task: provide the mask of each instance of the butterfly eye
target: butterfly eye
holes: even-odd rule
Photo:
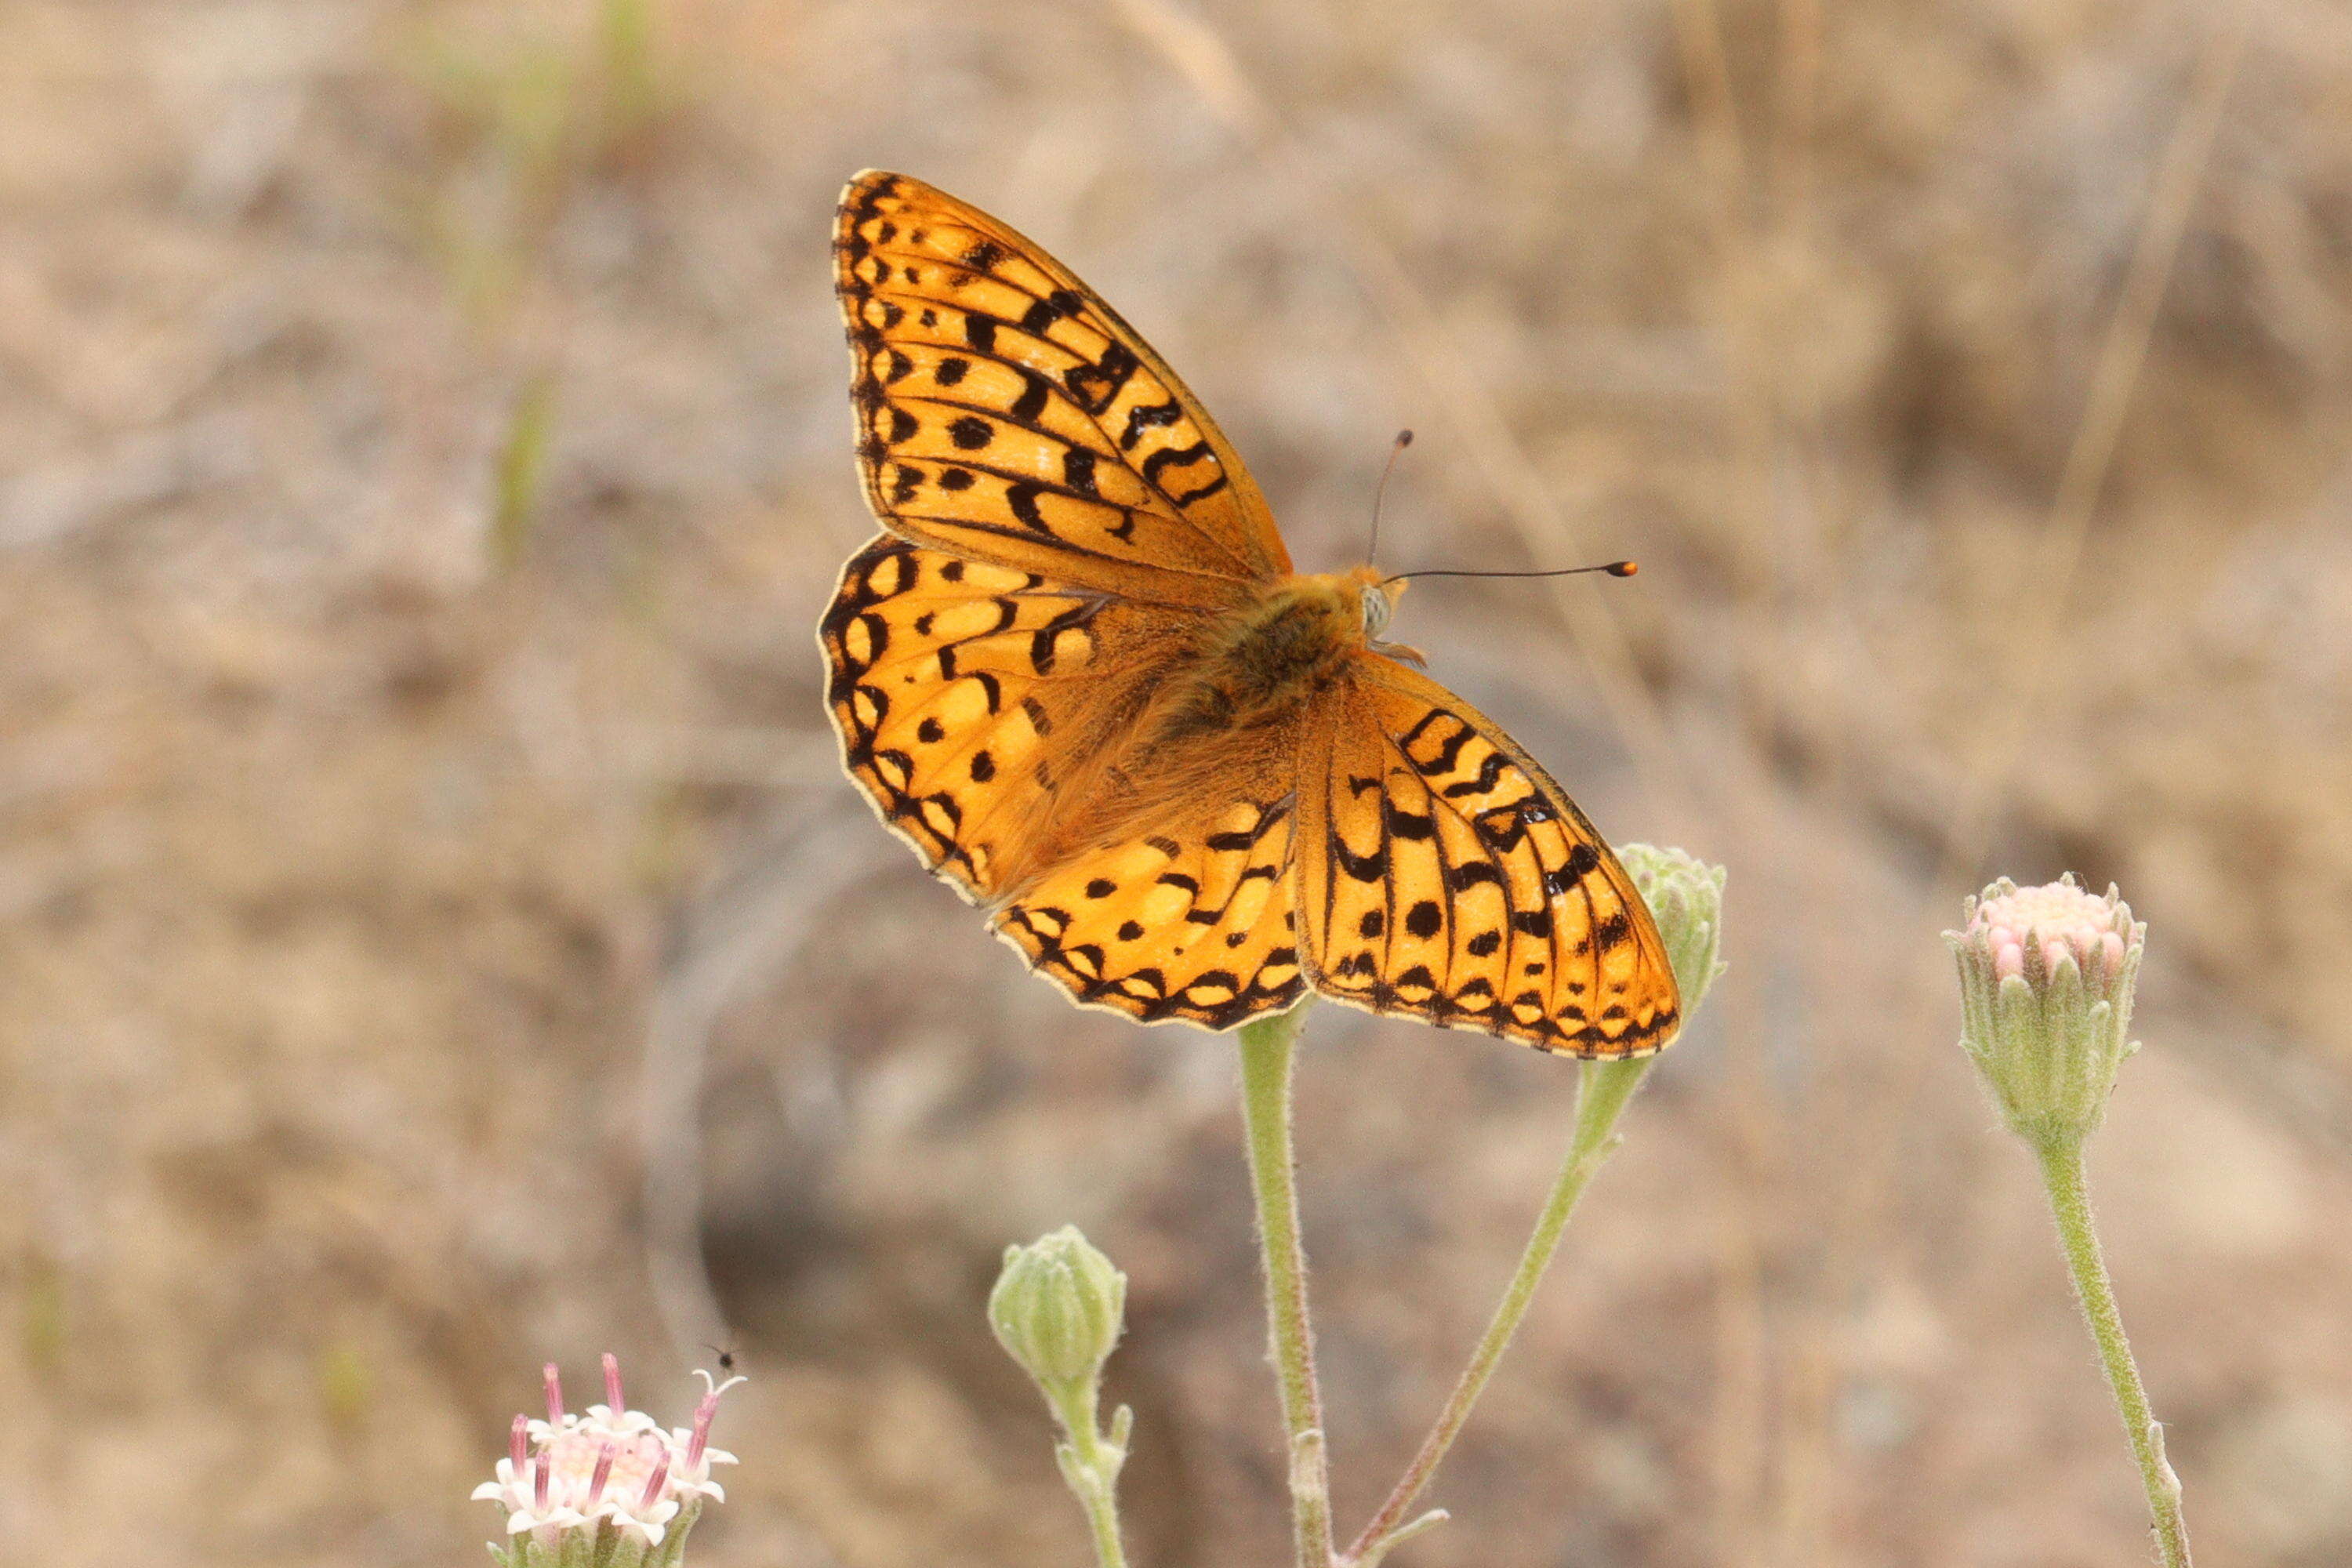
[[[1387,596],[1377,587],[1366,587],[1360,594],[1361,612],[1365,635],[1371,639],[1378,639],[1388,626],[1391,608]]]

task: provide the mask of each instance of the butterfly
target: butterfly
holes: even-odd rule
[[[852,350],[858,469],[882,532],[847,562],[819,629],[831,712],[850,776],[933,873],[988,911],[992,928],[1080,1005],[1222,1031],[1292,1005],[1305,994],[1586,1058],[1644,1056],[1669,1043],[1679,1021],[1677,987],[1647,908],[1606,844],[1552,778],[1497,725],[1421,671],[1416,651],[1381,640],[1402,585],[1367,566],[1325,575],[1296,574],[1265,500],[1206,410],[1120,315],[1039,246],[962,201],[904,174],[867,171],[844,191],[835,235],[836,289]]]

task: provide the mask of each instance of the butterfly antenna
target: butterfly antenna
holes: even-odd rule
[[[1414,437],[1412,429],[1402,429],[1395,437],[1376,489],[1370,531],[1366,557],[1368,563],[1377,561],[1377,543],[1381,506],[1388,482],[1399,455],[1412,443]]]
[[[1630,577],[1638,574],[1639,564],[1630,559],[1607,563],[1570,568],[1529,571],[1433,569],[1395,574],[1383,581],[1395,582],[1424,577],[1544,578],[1599,573],[1617,577]]]

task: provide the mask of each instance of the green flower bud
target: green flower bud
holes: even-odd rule
[[[988,1304],[989,1320],[1001,1345],[1051,1397],[1093,1386],[1122,1332],[1127,1278],[1074,1226],[1066,1226],[1026,1247],[1010,1246]]]
[[[2146,931],[2112,886],[2104,900],[2088,894],[2070,873],[2059,882],[2023,889],[2003,878],[1965,905],[1963,929],[1944,933],[1958,961],[1963,1007],[1961,1040],[2012,1130],[2044,1150],[2077,1144],[2099,1125],[2124,1058],[2137,1047],[2127,1040],[2131,1009]]]
[[[1633,842],[1618,847],[1618,857],[1648,906],[1664,944],[1681,995],[1682,1016],[1687,1021],[1724,967],[1718,959],[1723,891],[1727,875],[1725,867],[1709,865],[1679,849]]]

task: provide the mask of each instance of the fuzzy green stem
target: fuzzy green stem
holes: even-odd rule
[[[1317,1380],[1295,1178],[1292,1097],[1296,1047],[1307,1009],[1302,1007],[1244,1026],[1238,1034],[1245,1131],[1263,1264],[1269,1333],[1292,1468],[1294,1530],[1297,1568],[1329,1568],[1332,1562],[1328,1483],[1322,1461],[1322,1414]]]
[[[1566,1155],[1514,1275],[1450,1397],[1413,1459],[1377,1513],[1355,1540],[1343,1562],[1370,1568],[1409,1531],[1423,1528],[1423,1519],[1407,1523],[1404,1516],[1427,1489],[1526,1314],[1555,1252],[1563,1231],[1589,1182],[1616,1147],[1615,1123],[1654,1058],[1622,1062],[1587,1062],[1580,1065],[1574,1131]]]
[[[1115,1414],[1108,1440],[1098,1431],[1098,1394],[1092,1381],[1053,1390],[1048,1395],[1067,1439],[1057,1447],[1056,1458],[1066,1479],[1087,1516],[1098,1568],[1127,1568],[1116,1498],[1116,1483],[1125,1460],[1133,1414],[1124,1405]]]
[[[2164,1568],[2188,1568],[2190,1563],[2179,1480],[2166,1458],[2161,1426],[2156,1421],[2126,1338],[2097,1237],[2088,1197],[2080,1141],[2059,1138],[2036,1144],[2036,1152],[2078,1301],[2098,1351],[2143,1479]]]

